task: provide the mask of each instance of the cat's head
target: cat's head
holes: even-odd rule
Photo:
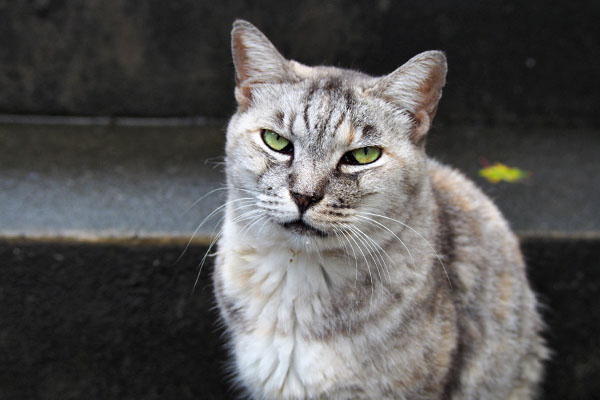
[[[359,230],[367,234],[382,229],[368,220],[370,213],[381,214],[400,219],[409,214],[426,174],[424,142],[439,101],[446,74],[446,61],[443,52],[431,51],[421,53],[387,76],[376,78],[354,71],[331,67],[309,67],[291,60],[286,60],[257,28],[245,21],[238,20],[233,24],[232,49],[236,75],[235,97],[239,107],[227,127],[227,174],[231,200],[240,202],[229,205],[240,225],[255,233],[267,232],[289,242],[292,247],[317,242],[325,247],[336,246],[344,236],[360,236]]]

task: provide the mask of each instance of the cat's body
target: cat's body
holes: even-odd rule
[[[541,374],[546,351],[539,334],[542,324],[527,280],[518,242],[492,202],[459,173],[426,158],[423,142],[438,102],[445,77],[445,60],[441,52],[425,52],[385,78],[374,78],[355,72],[327,67],[310,68],[283,59],[262,34],[251,25],[240,20],[234,25],[233,45],[239,107],[228,128],[227,153],[228,202],[214,275],[216,296],[231,339],[237,379],[255,399],[532,399]]]

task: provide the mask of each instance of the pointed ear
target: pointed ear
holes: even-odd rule
[[[252,87],[257,84],[283,82],[294,78],[288,62],[277,50],[264,34],[249,22],[242,20],[236,20],[233,25],[231,46],[236,75],[235,76],[236,83],[235,96],[240,107],[245,108],[250,102],[252,95]]]
[[[382,78],[367,92],[371,94],[382,98],[412,113],[415,121],[415,128],[411,138],[417,144],[421,144],[430,127],[437,108],[445,81],[447,69],[446,57],[442,51],[428,51],[417,55],[392,73]]]

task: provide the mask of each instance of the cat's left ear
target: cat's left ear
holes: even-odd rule
[[[379,79],[373,88],[367,89],[367,93],[380,97],[402,108],[410,111],[414,117],[415,123],[415,128],[411,139],[418,144],[422,143],[424,138],[430,127],[440,99],[445,81],[447,70],[446,56],[440,51],[427,51],[417,55],[392,73]]]
[[[235,96],[240,108],[246,108],[252,97],[252,90],[255,85],[266,83],[279,83],[295,79],[287,60],[281,55],[265,35],[251,23],[239,19],[234,22],[231,37],[232,54],[236,72],[235,77],[236,83]]]

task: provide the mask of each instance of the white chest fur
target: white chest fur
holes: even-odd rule
[[[218,271],[223,277],[223,293],[234,302],[241,316],[240,329],[233,329],[233,336],[237,366],[240,376],[260,397],[297,398],[328,391],[334,383],[347,381],[352,374],[350,365],[355,365],[348,358],[351,354],[349,340],[323,340],[307,334],[307,329],[324,318],[330,302],[328,280],[322,262],[331,262],[315,255],[295,253],[288,249],[271,249],[265,252],[255,249],[229,251]]]
[[[241,376],[267,398],[305,398],[310,394],[326,392],[336,382],[343,381],[344,372],[348,373],[342,357],[328,344],[314,341],[306,341],[297,334],[264,336],[252,334],[244,334],[237,337],[235,342],[237,357],[237,363]]]

